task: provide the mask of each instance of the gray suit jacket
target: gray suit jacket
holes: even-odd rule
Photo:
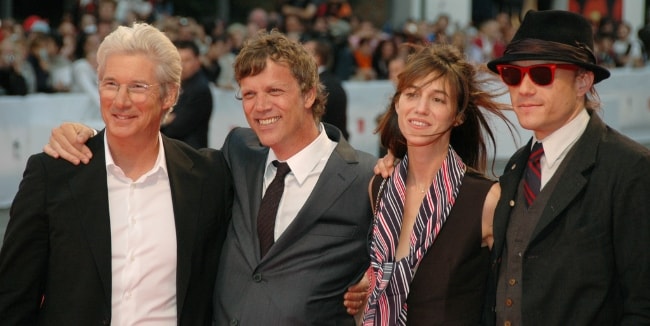
[[[109,325],[111,321],[111,236],[103,136],[102,132],[87,142],[94,156],[88,165],[74,166],[66,161],[54,159],[42,153],[30,157],[18,192],[12,205],[11,214],[0,256],[0,325]],[[229,219],[232,200],[231,177],[221,152],[212,150],[201,154],[182,142],[163,137],[175,221],[177,249],[177,297],[178,325],[194,326],[211,324],[213,284],[216,276],[218,257]]]
[[[271,248],[264,259],[260,260],[259,242],[257,237],[256,220],[261,199],[264,167],[269,149],[261,145],[251,129],[238,128],[231,131],[226,140],[223,149],[235,180],[235,200],[232,219],[222,254],[215,292],[215,309],[216,325],[353,325],[353,318],[347,314],[343,305],[343,295],[349,285],[354,284],[368,267],[367,239],[372,217],[367,190],[376,159],[369,154],[354,150],[341,135],[340,131],[331,125],[325,124],[328,137],[338,143],[312,193],[295,219]]]
[[[523,325],[646,325],[650,323],[650,151],[606,126],[598,115],[592,113],[586,130],[576,143],[565,170],[555,188],[534,230],[526,250],[522,254],[522,302],[517,304],[522,308]],[[492,263],[484,324],[495,325],[494,310],[495,302],[495,289],[511,210],[517,195],[517,188],[522,177],[530,150],[530,143],[513,155],[500,179],[502,193],[494,216],[494,243],[492,253]]]

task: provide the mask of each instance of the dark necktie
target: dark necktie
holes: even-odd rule
[[[527,206],[531,206],[540,191],[541,185],[541,169],[540,160],[543,154],[544,154],[544,150],[541,142],[536,142],[533,147],[530,154],[527,166],[525,173],[524,186],[524,193],[527,205]]]
[[[287,163],[275,161],[272,162],[277,169],[275,177],[266,190],[265,194],[261,202],[257,222],[257,228],[260,247],[261,257],[264,257],[274,242],[274,233],[275,221],[280,200],[284,190],[284,181],[285,177],[291,170]]]

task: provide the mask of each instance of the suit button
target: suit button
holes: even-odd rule
[[[509,280],[508,283],[510,286],[514,286],[516,284],[516,280],[513,278]]]
[[[505,303],[507,307],[510,307],[514,304],[513,303],[512,299],[508,298],[509,299],[506,299]]]
[[[257,283],[261,282],[262,280],[262,275],[259,273],[257,273],[253,275],[253,281]]]
[[[511,322],[509,321],[505,321],[504,324],[504,326],[511,326]]]
[[[512,207],[516,206],[515,205],[515,201],[514,200],[510,200],[509,202],[509,206]]]
[[[229,324],[232,326],[236,326],[240,324],[239,323],[237,319],[232,319]]]

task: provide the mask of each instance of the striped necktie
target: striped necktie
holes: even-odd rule
[[[528,207],[531,206],[535,199],[539,193],[541,188],[541,169],[540,160],[543,154],[544,154],[544,150],[541,142],[536,142],[532,148],[527,165],[525,173],[524,184],[524,193],[526,201]]]

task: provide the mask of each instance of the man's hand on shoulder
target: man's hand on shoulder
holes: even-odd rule
[[[398,163],[401,161],[398,159],[389,151],[383,158],[379,158],[374,168],[374,173],[380,175],[384,178],[390,177]]]
[[[52,129],[51,136],[48,143],[44,146],[43,151],[48,155],[55,158],[62,158],[76,165],[82,162],[87,165],[92,157],[92,153],[85,143],[88,139],[95,135],[95,130],[89,127],[79,123],[74,123],[66,122],[59,126]]]

